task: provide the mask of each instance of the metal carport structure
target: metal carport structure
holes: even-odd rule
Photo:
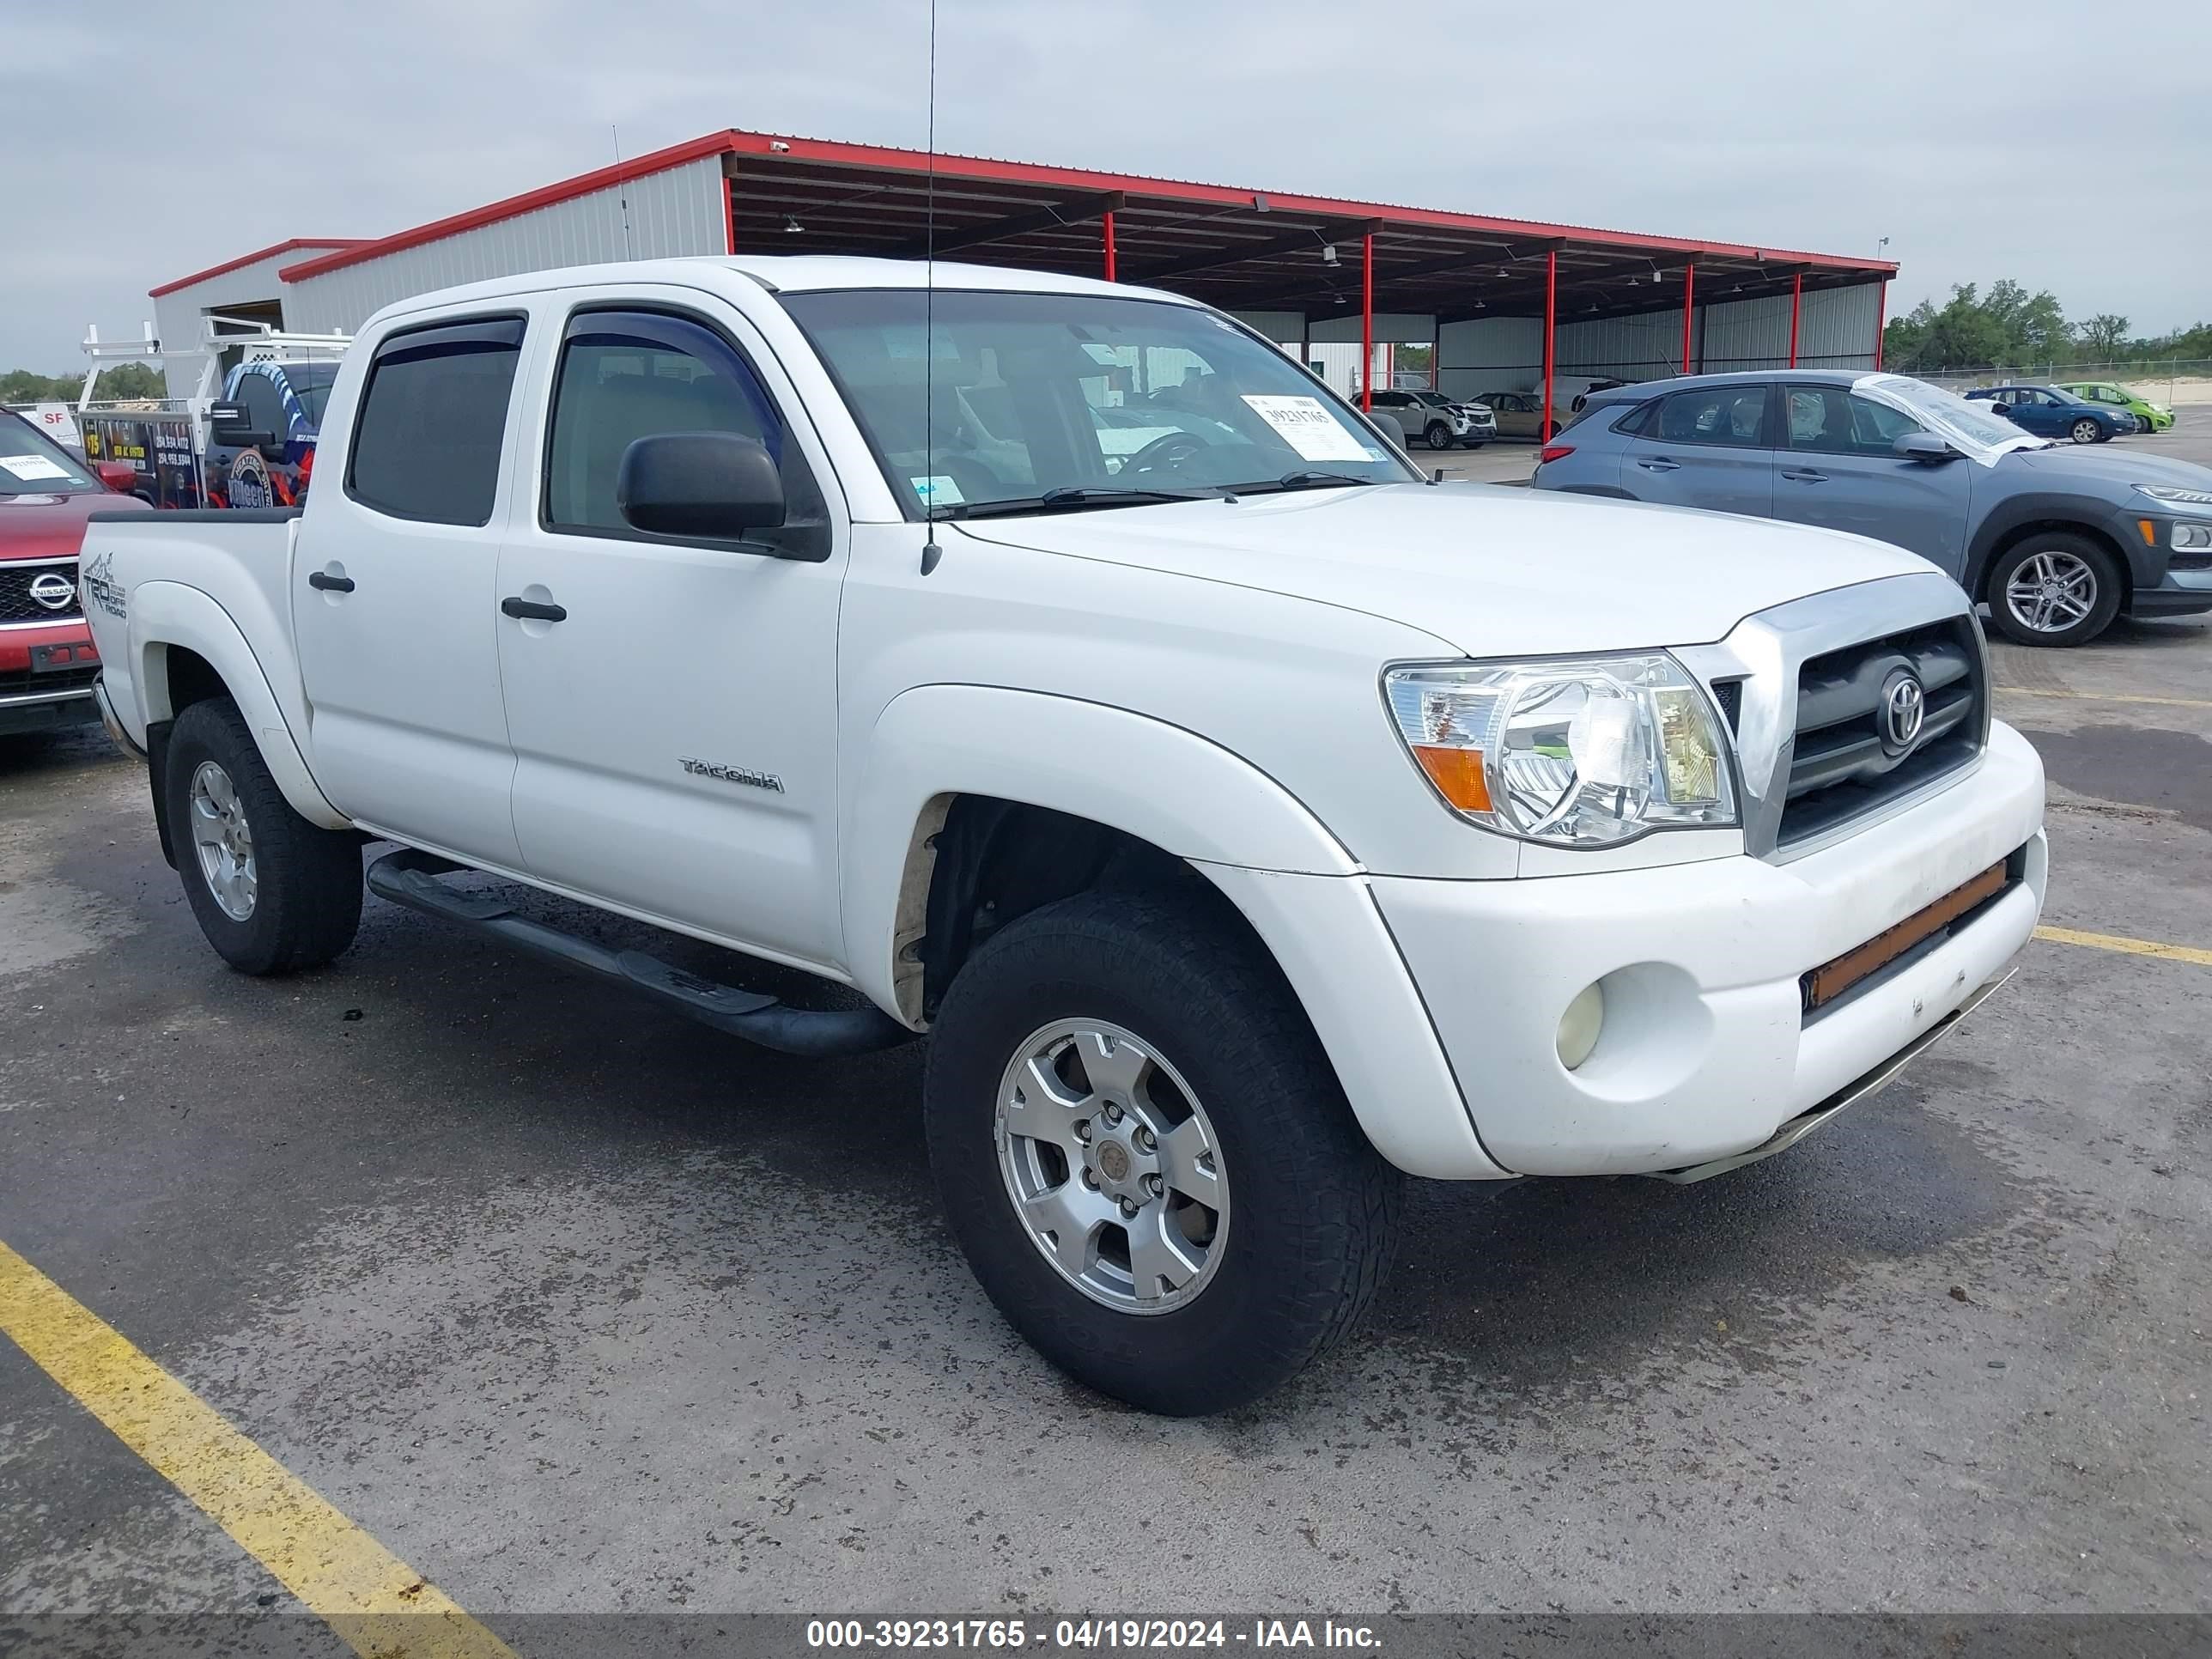
[[[1878,367],[1887,261],[740,131],[727,130],[378,240],[331,250],[280,270],[286,326],[351,330],[382,303],[457,281],[615,258],[745,252],[956,257],[968,262],[1070,271],[1170,288],[1235,312],[1285,344],[1359,340],[1364,396],[1381,336],[1432,341],[1434,373],[1473,383],[1489,369],[1540,384],[1547,403],[1565,362],[1582,373],[1633,380],[1711,368],[1828,362]],[[1448,364],[1447,347],[1497,361]]]

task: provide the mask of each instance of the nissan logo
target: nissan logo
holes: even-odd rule
[[[1899,753],[1911,748],[1921,734],[1925,715],[1925,692],[1921,682],[1911,672],[1900,670],[1886,684],[1881,712],[1881,734],[1886,747]]]
[[[50,572],[34,579],[29,585],[28,593],[36,603],[48,611],[59,611],[69,608],[76,597],[76,584],[66,577]]]

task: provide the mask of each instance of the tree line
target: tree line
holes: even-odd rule
[[[2104,312],[2077,321],[2068,319],[2057,297],[2047,289],[2032,293],[2008,277],[1992,283],[1985,294],[1972,283],[1954,285],[1949,300],[1940,307],[1930,299],[1887,322],[1883,337],[1884,368],[1900,372],[2212,358],[2212,323],[2204,322],[2159,337],[2132,337],[2128,317]]]
[[[82,376],[48,376],[20,368],[0,374],[0,404],[62,402],[75,404],[82,385]],[[144,363],[127,362],[103,370],[93,392],[95,399],[118,400],[160,399],[167,395],[162,374]]]

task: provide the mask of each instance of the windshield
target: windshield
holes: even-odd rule
[[[1418,401],[1432,407],[1449,408],[1452,406],[1450,400],[1439,392],[1432,390],[1416,390],[1412,394]]]
[[[2042,447],[2047,441],[2033,436],[1992,411],[1987,404],[1971,403],[1929,383],[1905,376],[1876,375],[1860,380],[1856,389],[1889,400],[1980,459],[1989,460],[2013,449]]]
[[[0,411],[0,495],[82,493],[103,489],[81,459],[53,443],[31,424],[11,412]]]
[[[1419,481],[1343,404],[1281,352],[1215,314],[1194,307],[1114,296],[908,289],[787,294],[782,301],[825,361],[909,518],[1112,505],[1241,489]]]
[[[337,367],[335,362],[285,363],[281,370],[296,400],[306,422],[319,431],[331,386],[334,380]]]

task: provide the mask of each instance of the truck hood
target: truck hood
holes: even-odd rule
[[[2212,468],[2179,459],[2152,454],[2134,447],[2117,452],[2056,445],[2047,447],[2012,451],[2001,464],[2006,470],[2019,465],[2046,477],[2053,484],[2091,481],[2112,489],[2115,501],[2130,487],[2137,483],[2166,484],[2196,489],[2212,489]]]
[[[1426,632],[1471,656],[1543,654],[1688,645],[1720,640],[1746,615],[1820,591],[1935,568],[1912,554],[1856,536],[1732,515],[1497,486],[1411,484],[1319,489],[1243,498],[963,522],[939,527],[996,544],[1172,573],[1301,598],[1387,618]]]
[[[0,562],[71,557],[78,555],[88,516],[95,511],[125,510],[143,506],[134,498],[112,492],[87,492],[74,494],[0,494]]]

